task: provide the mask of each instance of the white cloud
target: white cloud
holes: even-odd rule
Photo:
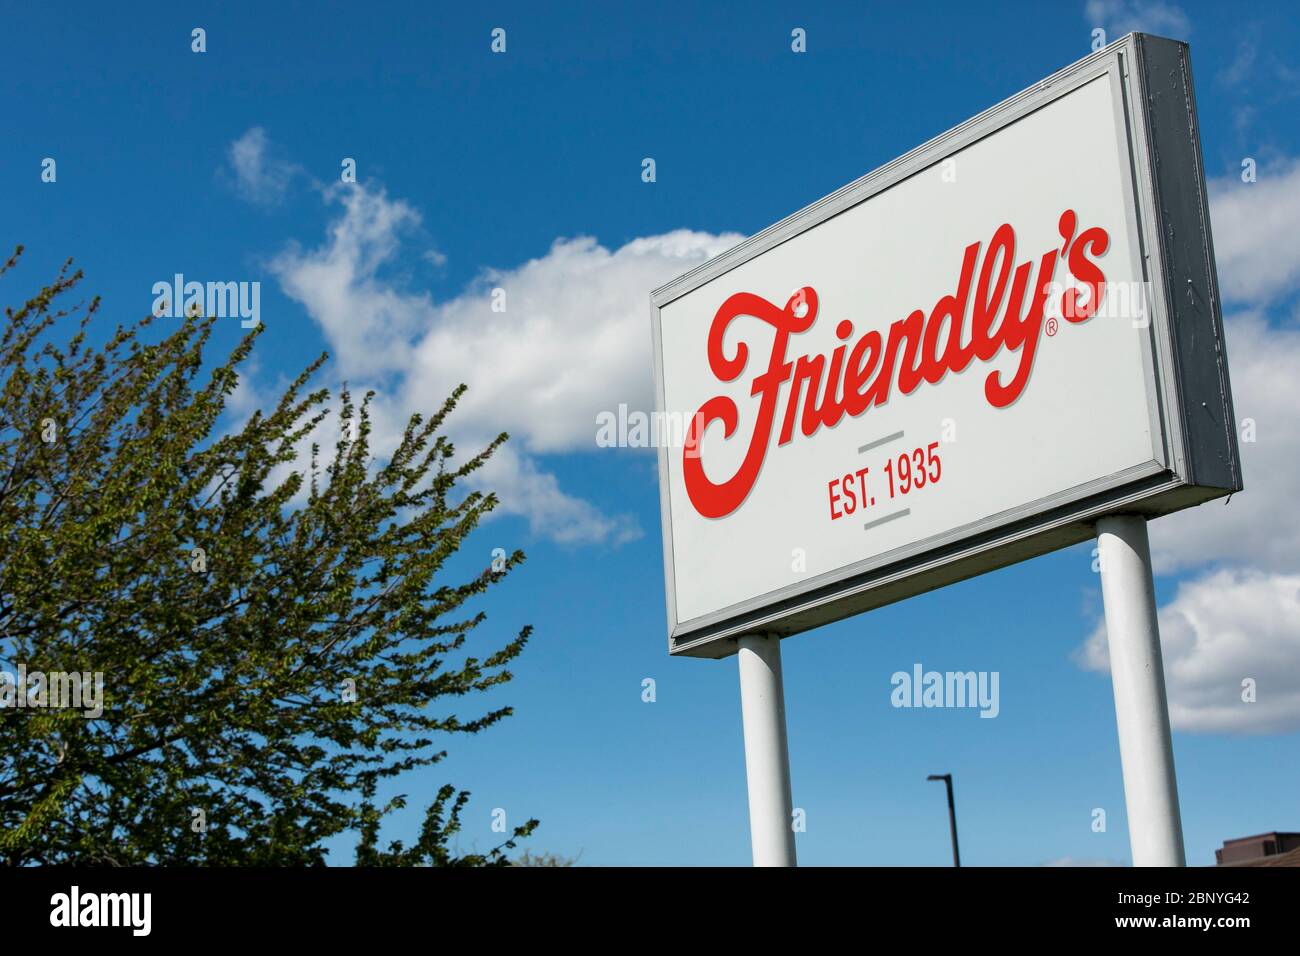
[[[481,479],[485,487],[495,491],[508,512],[525,516],[533,533],[547,536],[564,545],[606,541],[618,544],[641,537],[642,532],[637,523],[625,515],[606,516],[591,504],[562,492],[555,476],[542,470],[533,460],[508,444],[499,449],[482,469]]]
[[[1257,182],[1243,183],[1238,175],[1211,180],[1211,216],[1217,266],[1222,292],[1226,300],[1250,304],[1267,304],[1300,285],[1300,244],[1295,242],[1295,223],[1300,220],[1300,160],[1292,159],[1257,169]]]
[[[337,184],[324,191],[327,201],[340,203],[343,214],[330,225],[325,243],[315,250],[305,250],[293,243],[270,262],[270,269],[287,295],[299,303],[320,326],[344,378],[404,370],[408,364],[413,337],[435,322],[435,307],[429,294],[404,292],[379,276],[380,267],[396,256],[402,234],[420,225],[420,214],[403,200],[390,200],[382,189],[373,191],[359,185]]]
[[[464,378],[471,386],[458,411],[462,422],[486,430],[507,430],[535,453],[589,450],[594,447],[597,412],[616,410],[620,402],[641,410],[653,409],[648,291],[740,241],[741,237],[680,230],[663,235],[637,239],[611,251],[590,237],[556,241],[546,255],[511,270],[491,272],[462,295],[435,308],[429,328],[410,356],[412,373],[406,379],[408,403],[417,408]],[[493,291],[503,289],[505,311],[493,311]]]
[[[1085,9],[1085,17],[1091,25],[1104,27],[1111,41],[1130,32],[1142,32],[1184,40],[1191,32],[1190,22],[1184,11],[1177,5],[1154,0],[1088,0]]]
[[[1300,368],[1300,329],[1269,326],[1258,313],[1244,313],[1227,320],[1225,331],[1245,489],[1226,502],[1219,500],[1157,519],[1149,524],[1154,566],[1161,574],[1213,563],[1227,563],[1273,570],[1300,569],[1300,479],[1300,419],[1297,415],[1297,372]],[[1253,422],[1255,441],[1244,440],[1241,423],[1248,418]]]
[[[376,415],[387,424],[375,431],[395,442],[409,413],[434,411],[460,382],[470,386],[448,423],[459,448],[477,449],[504,429],[513,439],[476,478],[499,493],[502,511],[527,516],[533,531],[563,542],[622,541],[641,533],[627,516],[606,516],[594,506],[565,492],[536,456],[595,449],[596,413],[625,403],[634,408],[652,408],[648,291],[740,241],[741,236],[682,231],[633,240],[612,251],[591,238],[557,239],[545,255],[511,269],[487,271],[457,297],[439,304],[428,293],[410,291],[387,275],[401,261],[403,236],[417,229],[421,215],[407,203],[361,183],[324,189],[326,200],[342,207],[320,247],[308,249],[292,243],[269,266],[284,291],[320,325],[342,378],[380,383]],[[497,288],[504,290],[505,311],[493,310]]]
[[[1153,562],[1158,573],[1196,572],[1199,576],[1182,582],[1174,599],[1159,610],[1171,719],[1177,729],[1206,732],[1284,732],[1300,729],[1300,507],[1300,419],[1296,415],[1300,330],[1293,324],[1269,323],[1267,310],[1300,287],[1300,257],[1291,241],[1287,217],[1300,216],[1300,162],[1290,160],[1250,185],[1232,177],[1212,183],[1211,198],[1217,267],[1226,298],[1244,306],[1224,323],[1245,489],[1226,502],[1220,500],[1157,519],[1150,526]],[[1076,660],[1089,669],[1108,670],[1105,629],[1102,622],[1078,651]],[[1241,681],[1248,677],[1258,681],[1257,703],[1243,703]]]
[[[238,381],[235,388],[226,399],[225,406],[226,412],[234,416],[240,426],[259,408],[266,408],[275,400],[260,384],[263,372],[258,356],[254,354],[249,357],[237,371]]]
[[[1238,42],[1237,53],[1232,63],[1227,67],[1221,70],[1218,76],[1219,81],[1231,87],[1239,86],[1245,83],[1250,76],[1255,66],[1258,55],[1257,45],[1253,37],[1243,37]]]
[[[268,138],[262,127],[252,127],[232,143],[228,150],[228,159],[235,178],[235,185],[240,194],[249,201],[262,205],[273,205],[282,200],[290,182],[298,170],[293,164],[271,157]]]
[[[1194,732],[1273,733],[1300,730],[1300,575],[1224,569],[1181,583],[1173,600],[1158,611],[1171,723],[1174,729]],[[1077,653],[1078,662],[1089,670],[1107,671],[1109,667],[1105,625],[1101,621]],[[1243,702],[1243,680],[1255,681],[1255,702]]]

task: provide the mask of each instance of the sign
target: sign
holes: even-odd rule
[[[686,424],[684,443],[659,449],[670,652],[712,657],[734,654],[739,635],[794,633],[1092,537],[1097,517],[1122,512],[1153,518],[1242,488],[1187,48],[1175,42],[1133,33],[778,223],[651,294],[658,412]]]

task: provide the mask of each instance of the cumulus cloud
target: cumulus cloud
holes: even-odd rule
[[[392,277],[405,255],[428,257],[406,239],[418,232],[420,213],[406,201],[364,184],[335,184],[321,193],[339,212],[319,246],[288,245],[269,264],[285,294],[298,303],[321,328],[340,373],[360,394],[366,381],[377,389],[375,444],[395,443],[409,413],[436,409],[459,383],[470,385],[449,424],[460,447],[479,447],[503,430],[513,439],[478,476],[501,497],[502,511],[526,516],[533,531],[567,543],[626,540],[642,533],[630,517],[604,515],[597,507],[566,492],[544,463],[544,455],[595,451],[596,413],[619,407],[652,409],[648,291],[742,240],[742,235],[681,231],[636,239],[612,250],[589,237],[556,240],[544,255],[511,268],[486,270],[456,297],[440,302]]]
[[[482,469],[481,480],[485,486],[497,492],[508,512],[525,516],[533,534],[544,535],[562,544],[577,544],[606,541],[617,544],[638,538],[643,533],[635,521],[624,515],[607,516],[591,504],[562,491],[555,476],[543,470],[533,459],[506,445],[499,449]]]
[[[1216,501],[1155,520],[1149,527],[1155,571],[1196,575],[1181,582],[1174,600],[1158,610],[1172,723],[1177,730],[1255,734],[1300,730],[1300,511],[1294,505],[1300,498],[1300,422],[1296,415],[1296,370],[1300,368],[1300,330],[1289,315],[1282,322],[1268,320],[1280,302],[1300,288],[1300,256],[1293,247],[1285,220],[1300,214],[1300,161],[1288,160],[1250,184],[1233,177],[1211,183],[1211,205],[1218,271],[1225,297],[1239,308],[1224,321],[1245,490],[1226,502]],[[1076,660],[1089,670],[1109,670],[1104,620],[1076,653]],[[1242,701],[1242,680],[1257,681],[1256,703]]]
[[[406,378],[407,401],[413,406],[424,405],[468,373],[471,387],[458,411],[464,422],[485,429],[506,429],[535,454],[593,449],[598,412],[616,410],[620,402],[641,410],[653,409],[648,291],[735,244],[743,237],[679,230],[668,234],[636,239],[612,251],[591,238],[558,239],[545,255],[509,270],[489,272],[469,290],[432,310],[430,326],[409,357],[413,373]]]
[[[1085,6],[1085,17],[1091,25],[1104,27],[1110,40],[1131,32],[1143,32],[1183,40],[1191,33],[1191,24],[1185,12],[1177,5],[1154,0],[1088,0]]]
[[[1258,169],[1256,182],[1242,182],[1239,176],[1229,176],[1211,181],[1211,215],[1216,258],[1223,295],[1227,301],[1260,305],[1274,301],[1300,285],[1300,245],[1294,241],[1295,223],[1300,220],[1300,159],[1290,159]]]
[[[1158,611],[1171,723],[1174,729],[1195,732],[1259,733],[1290,732],[1300,728],[1300,574],[1268,573],[1256,570],[1221,569],[1180,584],[1173,600]],[[1099,624],[1078,652],[1078,662],[1089,670],[1109,671],[1105,622]],[[1243,700],[1245,680],[1253,682],[1254,702]]]
[[[260,205],[275,205],[283,199],[290,183],[299,170],[294,164],[272,156],[267,135],[262,127],[252,127],[230,145],[227,156],[230,170],[233,174],[235,187],[239,194],[249,201]]]
[[[421,223],[419,212],[402,200],[390,200],[382,189],[371,190],[363,186],[336,184],[325,191],[326,201],[340,205],[343,213],[330,224],[324,244],[306,251],[294,242],[271,261],[269,270],[277,277],[285,294],[302,305],[324,334],[342,376],[350,379],[407,369],[413,338],[436,321],[434,302],[428,294],[404,291],[380,276],[380,268],[395,257],[403,235]]]
[[[1296,416],[1297,372],[1300,368],[1300,329],[1270,325],[1259,312],[1236,315],[1224,323],[1245,490],[1226,502],[1219,500],[1160,518],[1149,524],[1153,561],[1157,572],[1169,573],[1215,562],[1277,570],[1300,569],[1300,496],[1300,421]]]
[[[1167,573],[1215,564],[1288,572],[1300,569],[1300,510],[1293,505],[1300,497],[1300,422],[1295,413],[1297,397],[1296,369],[1300,369],[1300,329],[1292,322],[1269,322],[1270,308],[1300,288],[1300,257],[1278,217],[1300,217],[1300,159],[1283,162],[1279,171],[1248,185],[1233,177],[1212,183],[1211,202],[1217,269],[1225,296],[1242,307],[1224,321],[1245,491],[1225,503],[1217,501],[1158,519],[1150,525],[1153,561],[1158,572]]]

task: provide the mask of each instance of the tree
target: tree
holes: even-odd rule
[[[526,850],[511,861],[511,865],[517,867],[564,868],[573,867],[577,865],[579,857],[566,857],[550,852],[543,852],[535,854],[530,851]]]
[[[467,642],[485,615],[466,606],[524,560],[519,550],[462,581],[445,582],[445,565],[498,499],[463,486],[508,436],[458,464],[442,426],[465,388],[461,385],[432,417],[412,416],[396,449],[382,464],[369,454],[371,392],[357,404],[345,387],[339,397],[339,439],[326,457],[314,440],[332,410],[329,391],[307,387],[328,356],[322,355],[298,376],[270,412],[257,411],[238,429],[218,434],[218,421],[262,326],[247,334],[225,362],[203,377],[202,354],[215,320],[193,314],[164,335],[154,316],[115,331],[96,349],[88,334],[100,301],[61,306],[82,276],[67,263],[51,286],[6,316],[0,347],[0,702],[0,762],[0,862],[15,863],[312,865],[325,862],[324,841],[346,831],[358,834],[357,862],[373,865],[507,865],[505,852],[537,825],[529,819],[488,853],[457,856],[451,847],[469,794],[444,785],[432,798],[415,844],[379,846],[380,822],[406,798],[377,803],[380,784],[445,757],[433,735],[480,732],[512,713],[506,706],[468,717],[434,713],[434,705],[506,683],[531,628],[484,654],[470,656]],[[57,675],[84,675],[82,703],[94,696],[94,673],[103,674],[102,708],[58,706]],[[299,449],[310,440],[310,475],[299,470]],[[19,701],[18,667],[34,677]],[[64,676],[61,691],[75,701],[76,681]],[[16,266],[21,246],[0,273]]]

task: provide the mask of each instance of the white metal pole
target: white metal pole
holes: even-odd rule
[[[1146,522],[1140,515],[1107,516],[1097,522],[1098,552],[1133,866],[1186,866]]]
[[[747,635],[740,638],[738,655],[753,861],[753,866],[796,866],[796,855],[792,816],[793,811],[789,764],[779,636],[771,635]]]

